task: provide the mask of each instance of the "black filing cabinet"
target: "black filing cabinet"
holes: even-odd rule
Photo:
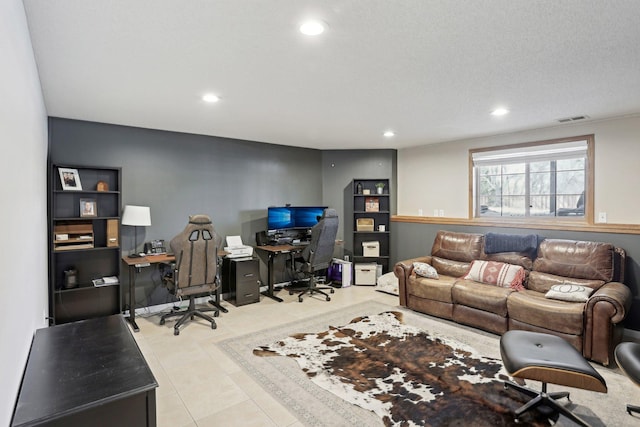
[[[224,258],[223,263],[222,281],[223,285],[222,292],[228,294],[227,300],[237,306],[260,302],[260,281],[259,260],[256,258]]]

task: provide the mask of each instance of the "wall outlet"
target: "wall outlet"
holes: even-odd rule
[[[605,212],[599,212],[598,217],[598,222],[601,223],[606,223],[607,221],[607,213]]]
[[[438,209],[434,209],[433,214],[434,217],[438,217]]]
[[[423,209],[418,209],[418,214],[419,216],[423,216]]]
[[[442,209],[439,210],[439,215],[440,217],[444,217],[444,210]]]

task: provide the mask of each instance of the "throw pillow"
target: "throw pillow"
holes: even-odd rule
[[[525,272],[523,267],[510,264],[492,261],[488,261],[474,260],[464,278],[475,281],[487,284],[495,285],[503,287],[510,287],[516,290],[524,290],[523,283],[525,279]]]
[[[553,285],[545,295],[548,298],[572,302],[586,302],[594,289],[579,285],[565,284]]]
[[[413,262],[414,271],[417,275],[428,278],[438,279],[438,274],[435,268],[430,265],[426,263],[418,262]]]

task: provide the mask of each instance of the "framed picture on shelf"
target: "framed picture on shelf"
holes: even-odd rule
[[[97,208],[95,199],[80,199],[80,217],[97,217]]]
[[[379,210],[379,198],[377,197],[368,197],[366,198],[365,199],[365,212],[378,212]]]
[[[62,190],[75,190],[77,191],[82,190],[82,187],[78,171],[77,169],[63,168],[58,168],[62,186]]]

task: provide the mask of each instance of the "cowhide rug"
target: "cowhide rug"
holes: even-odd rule
[[[389,311],[376,315],[354,318],[347,326],[331,327],[327,331],[310,334],[299,333],[269,345],[256,348],[252,352],[259,356],[283,355],[294,358],[302,369],[313,382],[347,401],[375,412],[387,426],[451,426],[455,425],[493,426],[514,425],[512,412],[526,401],[517,391],[504,389],[502,380],[509,378],[503,368],[500,360],[480,356],[471,348],[461,343],[403,324],[401,312]],[[521,422],[530,425],[550,425],[544,416],[533,411],[521,416]]]

